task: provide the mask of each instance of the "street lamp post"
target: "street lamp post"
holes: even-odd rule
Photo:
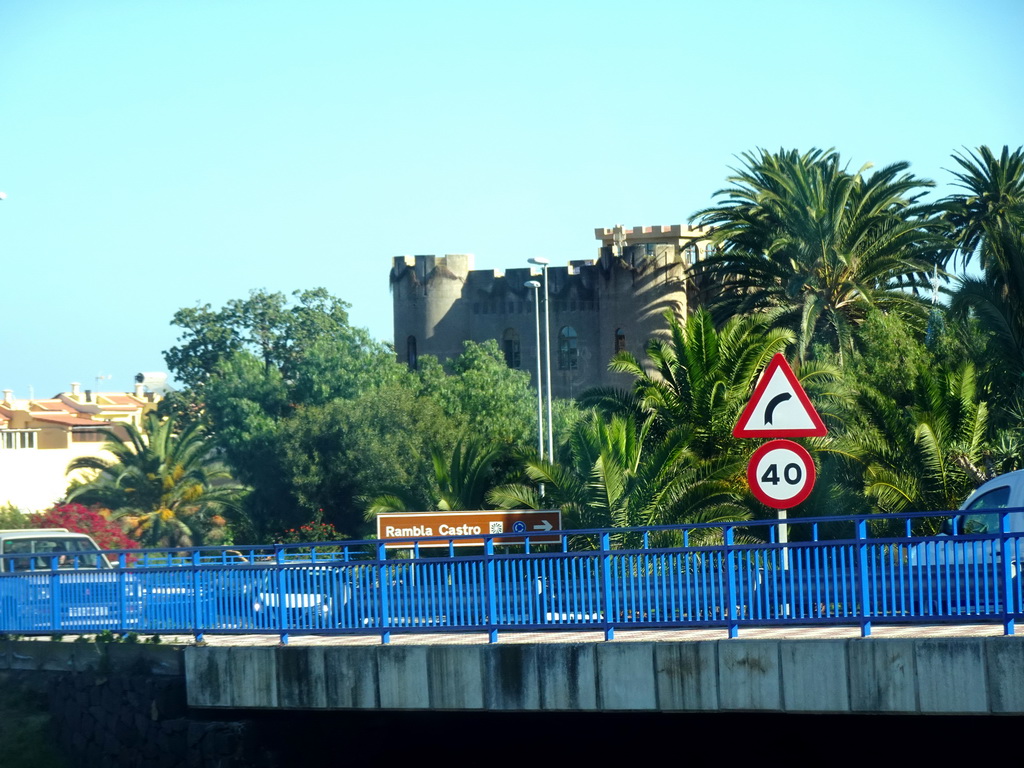
[[[534,293],[537,361],[537,376],[536,380],[538,407],[538,447],[540,461],[544,460],[544,444],[543,437],[544,431],[543,408],[543,400],[541,384],[541,374],[540,317],[539,294],[540,282],[533,280],[525,282],[525,287],[532,288]]]
[[[542,267],[544,282],[545,328],[546,374],[547,420],[548,444],[548,453],[550,461],[554,461],[553,438],[552,399],[551,370],[550,323],[550,297],[548,273],[549,260],[538,257],[528,259],[528,262]]]

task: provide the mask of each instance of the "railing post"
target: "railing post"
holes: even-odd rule
[[[1016,553],[1015,538],[1011,538],[1008,528],[1008,513],[1004,511],[999,514],[1000,543],[1002,554],[1001,580],[1004,598],[1003,604],[1004,618],[1004,635],[1015,635],[1016,592],[1015,585],[1018,567],[1016,560]]]
[[[124,632],[127,632],[128,622],[127,578],[126,568],[127,568],[127,555],[123,552],[118,555],[118,570],[117,579],[119,599],[120,622]]]
[[[610,551],[610,533],[602,532],[600,536],[601,550],[606,553],[601,559],[602,565],[602,579],[604,626],[605,639],[611,641],[614,637],[614,628],[610,625],[613,609],[612,572],[612,561]]]
[[[490,627],[488,635],[490,643],[496,643],[498,639],[497,620],[497,598],[496,579],[493,538],[489,537],[485,539],[485,567],[487,611],[488,623]]]
[[[51,571],[50,576],[51,612],[51,624],[53,631],[58,632],[61,628],[61,590],[59,576],[59,556],[55,555],[50,557],[50,567]]]
[[[192,581],[194,610],[193,631],[196,642],[203,642],[203,637],[204,619],[202,607],[203,602],[201,596],[199,568],[200,561],[199,556],[199,550],[197,549],[192,552]]]
[[[379,575],[378,579],[379,589],[379,625],[381,629],[381,644],[390,644],[390,622],[389,617],[390,613],[386,555],[386,547],[383,541],[377,544],[377,558],[379,565]]]
[[[734,546],[734,530],[732,526],[726,526],[723,531],[724,541],[726,548],[726,596],[727,604],[728,638],[733,639],[738,636],[737,592],[738,594],[737,583],[736,556]]]
[[[871,623],[869,615],[870,605],[870,595],[868,579],[867,534],[867,520],[862,518],[857,520],[855,527],[855,534],[857,542],[857,563],[858,561],[856,584],[860,601],[861,637],[868,637],[871,633]]]
[[[283,545],[275,544],[275,560],[274,581],[278,598],[277,622],[280,633],[280,643],[287,646],[289,638],[288,627],[289,629],[288,613],[286,603],[286,594],[283,564],[285,563]]]

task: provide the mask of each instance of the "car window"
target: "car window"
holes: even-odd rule
[[[28,555],[35,555],[35,557],[26,557],[5,558],[4,570],[12,570],[16,571],[50,569],[53,557],[58,557],[58,568],[106,568],[108,563],[98,555],[97,546],[86,537],[41,537],[39,538],[28,538],[8,539],[3,542],[3,554]],[[78,555],[64,554],[72,552],[84,552]]]
[[[976,534],[995,533],[999,532],[999,514],[963,514],[959,519],[958,527],[961,533]],[[996,488],[981,495],[967,506],[966,511],[996,509],[1005,509],[1009,506],[1010,487],[1007,485]]]

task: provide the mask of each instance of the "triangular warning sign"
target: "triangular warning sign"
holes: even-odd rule
[[[765,437],[796,437],[823,436],[827,434],[827,430],[819,415],[782,354],[777,353],[762,374],[755,387],[753,394],[733,430],[732,436],[742,438]]]

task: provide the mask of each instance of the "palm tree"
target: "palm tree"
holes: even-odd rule
[[[1024,148],[1018,148],[1012,154],[1005,144],[998,159],[986,145],[965,156],[958,153],[952,156],[963,171],[955,172],[956,184],[967,193],[953,195],[942,201],[955,228],[960,261],[965,266],[976,256],[984,273],[1013,276],[1015,288],[1024,285],[1024,265],[1021,261],[1020,247],[1024,217]]]
[[[471,438],[457,442],[449,455],[438,446],[431,447],[431,455],[437,494],[431,508],[444,511],[477,510],[485,508],[486,497],[493,481],[495,463],[502,457],[503,450],[500,445],[484,443],[482,439]],[[412,511],[416,505],[398,489],[372,497],[367,506],[366,517],[371,520],[381,513]]]
[[[708,310],[700,309],[683,320],[667,312],[668,339],[656,338],[648,342],[646,363],[627,352],[618,353],[610,362],[609,369],[634,376],[632,391],[628,393],[605,390],[593,390],[582,397],[584,404],[594,405],[607,413],[632,411],[639,420],[652,418],[656,433],[662,437],[673,429],[686,429],[690,436],[689,450],[702,459],[710,460],[734,451],[739,443],[730,433],[759,375],[774,355],[794,342],[794,334],[788,330],[771,328],[763,317],[738,317],[730,319],[718,331]]]
[[[998,158],[984,145],[974,154],[953,156],[963,171],[954,173],[957,185],[966,191],[943,200],[954,228],[960,260],[964,266],[976,258],[982,272],[982,276],[962,278],[952,303],[953,313],[963,317],[972,311],[982,328],[990,334],[995,352],[992,378],[1007,399],[1024,396],[1024,149],[1020,148],[1011,153],[1006,145]],[[1004,383],[1008,381],[1014,382],[1009,393]]]
[[[763,150],[742,155],[746,165],[728,179],[734,185],[715,193],[724,199],[694,216],[700,225],[714,227],[712,238],[718,252],[697,266],[720,288],[713,302],[718,319],[760,310],[797,334],[800,360],[808,358],[813,343],[825,343],[842,356],[853,347],[853,328],[872,305],[916,320],[923,330],[928,308],[910,292],[928,285],[928,274],[944,261],[948,246],[941,234],[942,221],[919,203],[920,195],[933,184],[906,173],[908,163],[894,163],[868,176],[869,164],[851,175],[842,165],[837,151],[814,149],[801,155],[794,150],[771,153]]]
[[[98,474],[89,482],[71,484],[66,500],[105,506],[132,528],[131,534],[146,546],[186,546],[210,537],[225,525],[218,513],[236,511],[243,489],[234,483],[228,470],[215,456],[212,446],[201,425],[196,422],[177,435],[173,417],[162,419],[153,412],[146,414],[144,432],[128,422],[105,430],[108,440],[103,449],[114,458],[80,457],[69,464],[67,471],[92,470]]]
[[[595,412],[575,426],[562,461],[531,460],[527,462],[526,473],[531,482],[544,486],[542,495],[535,485],[513,484],[496,487],[489,495],[489,500],[501,509],[559,507],[564,514],[563,527],[574,529],[643,526],[744,519],[748,513],[734,501],[731,485],[720,472],[710,471],[707,464],[698,460],[687,447],[690,435],[676,429],[662,439],[652,436],[653,418],[638,423],[632,415],[614,415],[607,421]]]
[[[784,328],[772,328],[764,315],[731,318],[717,331],[709,311],[700,309],[683,320],[667,314],[668,339],[652,339],[647,346],[647,359],[642,362],[628,353],[620,353],[610,362],[611,369],[632,375],[634,382],[631,391],[593,390],[585,394],[582,401],[608,415],[632,414],[639,423],[649,418],[653,439],[663,439],[673,433],[681,437],[693,461],[691,477],[728,484],[732,499],[744,505],[749,512],[764,513],[764,509],[749,492],[745,469],[752,447],[749,441],[732,437],[732,431],[760,375],[775,354],[783,351],[796,340],[793,332]],[[817,401],[819,410],[829,418],[836,418],[849,396],[832,390],[840,378],[839,370],[827,363],[810,361],[794,367],[798,379]],[[703,481],[692,488],[693,493],[707,492],[714,487]],[[816,447],[822,447],[828,440],[815,440]]]
[[[989,411],[980,399],[973,364],[967,363],[955,371],[924,371],[919,375],[912,406],[900,408],[889,398],[865,386],[861,393],[859,404],[867,423],[840,440],[835,449],[857,457],[865,464],[865,491],[881,512],[954,509],[986,477],[982,465],[985,454]]]

